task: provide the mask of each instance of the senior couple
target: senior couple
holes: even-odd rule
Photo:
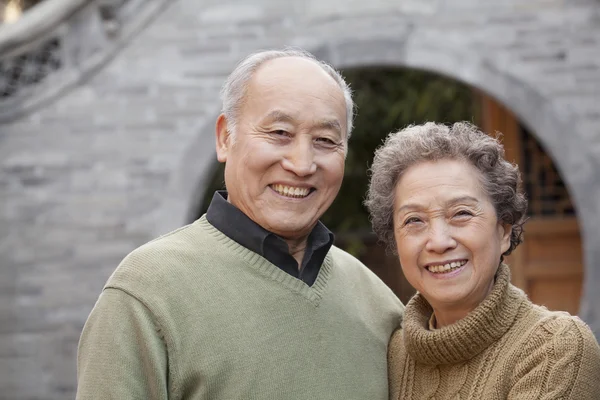
[[[226,191],[215,193],[206,214],[191,224],[145,244],[127,256],[107,282],[83,329],[78,352],[78,399],[577,399],[600,399],[600,349],[591,331],[580,319],[532,304],[522,291],[511,285],[509,269],[502,260],[520,243],[527,202],[519,187],[519,169],[505,160],[502,145],[470,124],[460,122],[450,127],[433,123],[410,127],[390,135],[376,153],[366,202],[376,234],[397,254],[404,274],[417,291],[405,308],[389,288],[356,259],[333,245],[333,235],[319,220],[337,195],[344,174],[344,162],[353,121],[353,103],[349,87],[334,69],[301,50],[257,52],[240,63],[227,80],[222,91],[223,110],[216,122],[216,150],[219,161],[225,163]]]

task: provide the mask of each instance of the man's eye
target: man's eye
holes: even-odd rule
[[[337,145],[337,143],[331,139],[324,137],[322,137],[317,139],[317,142],[327,145],[332,145],[330,146]]]
[[[270,131],[271,134],[285,136],[289,135],[289,133],[287,131],[279,129],[280,130],[276,130]]]

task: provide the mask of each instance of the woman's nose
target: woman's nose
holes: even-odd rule
[[[436,223],[431,225],[428,240],[426,246],[426,250],[441,254],[456,247],[457,243],[452,235],[452,231],[451,227],[444,223]]]

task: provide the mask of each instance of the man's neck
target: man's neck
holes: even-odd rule
[[[284,239],[288,245],[289,251],[290,253],[298,263],[298,269],[301,269],[303,259],[306,251],[307,241],[307,237],[302,239],[294,239],[296,240]]]

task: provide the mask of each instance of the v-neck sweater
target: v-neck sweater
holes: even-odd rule
[[[386,354],[390,335],[400,323],[403,306],[387,286],[355,258],[334,246],[329,251],[312,286],[288,274],[258,254],[233,241],[202,217],[196,222],[142,246],[126,257],[107,283],[85,326],[80,342],[78,357],[78,399],[105,398],[174,399],[385,399],[388,395]]]
[[[395,332],[391,340],[389,352],[390,398],[395,400],[428,399],[459,399],[514,400],[555,399],[589,400],[600,398],[600,349],[589,327],[578,318],[563,312],[553,312],[531,303],[523,291],[510,284],[509,267],[503,264],[499,268],[492,291],[481,304],[464,318],[455,323],[432,331],[429,324],[433,310],[425,298],[418,293],[407,303],[402,329]]]

